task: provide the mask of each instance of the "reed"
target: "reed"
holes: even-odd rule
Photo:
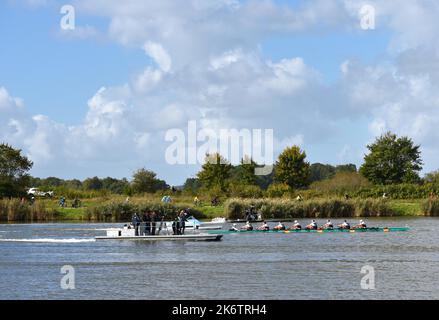
[[[33,205],[27,202],[23,202],[19,199],[2,199],[0,202],[0,221],[6,221],[10,222],[19,221],[26,222],[39,221],[43,221],[52,220],[54,214],[53,210],[47,209],[44,202],[37,201]]]
[[[115,202],[109,203],[89,208],[86,208],[86,217],[88,220],[99,221],[110,221],[114,222],[123,221],[130,221],[135,212],[140,215],[146,211],[155,211],[161,215],[163,215],[167,220],[175,218],[176,214],[183,209],[187,209],[187,206],[176,204],[164,204],[160,202],[139,202],[135,203]],[[205,218],[204,214],[196,209],[192,208],[190,210],[190,214],[199,219]]]
[[[422,203],[422,208],[425,216],[439,216],[439,199],[430,199],[428,200],[427,200]]]
[[[361,199],[345,200],[336,198],[320,199],[303,201],[281,198],[273,199],[269,198],[257,199],[249,199],[233,198],[225,202],[225,214],[230,219],[241,219],[245,218],[245,210],[253,205],[257,211],[261,213],[264,219],[315,218],[359,217],[361,216],[366,217],[391,216],[397,215],[397,213],[389,207],[385,200],[367,199]]]

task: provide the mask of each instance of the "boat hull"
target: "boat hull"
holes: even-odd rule
[[[218,234],[240,234],[263,233],[276,233],[280,234],[299,233],[324,233],[345,232],[349,233],[364,232],[396,232],[407,231],[410,229],[407,227],[390,227],[386,228],[380,227],[375,228],[353,229],[331,229],[309,230],[304,229],[300,230],[267,230],[269,231],[261,230],[254,230],[250,231],[242,230],[237,231],[229,230],[225,230],[209,231],[212,235],[213,233]]]
[[[98,236],[94,238],[97,240],[126,240],[147,241],[205,241],[219,241],[223,238],[221,234],[194,234],[188,235],[157,235],[135,236]]]

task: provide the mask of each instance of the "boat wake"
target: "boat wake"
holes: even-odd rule
[[[65,239],[45,238],[24,239],[4,239],[0,238],[0,242],[20,242],[41,243],[76,243],[89,242],[93,242],[97,241],[93,238],[86,238],[82,239],[74,238]]]

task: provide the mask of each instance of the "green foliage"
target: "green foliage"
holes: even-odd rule
[[[44,221],[53,219],[53,212],[46,209],[44,202],[36,201],[32,206],[29,202],[25,201],[24,202],[19,199],[0,200],[0,221],[7,221],[11,222],[18,221],[25,222],[40,221]]]
[[[386,185],[391,184],[419,182],[418,172],[422,169],[422,161],[420,157],[420,146],[413,144],[412,140],[407,137],[398,138],[395,134],[388,132],[381,136],[372,144],[367,146],[370,152],[364,158],[364,164],[360,167],[360,172],[373,183]]]
[[[2,143],[0,146],[0,198],[5,197],[11,197],[24,195],[26,187],[29,181],[28,171],[32,168],[33,164],[27,157],[21,155],[21,150],[12,148],[10,145]]]
[[[378,186],[362,187],[351,194],[355,197],[366,198],[370,198],[368,197],[377,198],[382,197],[384,192],[388,198],[395,199],[415,199],[428,198],[431,193],[439,194],[439,186],[428,183],[422,185],[416,184],[394,184],[390,185]]]
[[[439,170],[437,170],[426,174],[424,178],[424,180],[426,183],[430,183],[439,186]]]
[[[367,199],[363,200],[359,199],[354,200],[326,199],[299,201],[288,199],[243,199],[233,198],[226,201],[225,206],[225,213],[229,219],[245,219],[245,209],[249,208],[251,205],[255,206],[256,210],[262,214],[263,218],[268,219],[282,219],[305,218],[327,218],[356,217],[389,216],[398,215],[389,206],[386,201],[379,199]]]
[[[214,187],[219,187],[222,191],[226,191],[227,187],[227,180],[229,179],[232,166],[227,160],[218,153],[212,154],[206,154],[205,163],[203,164],[200,172],[198,172],[197,177],[200,181],[204,187],[210,189]]]
[[[201,182],[196,178],[187,178],[183,186],[183,191],[187,193],[192,195],[196,195],[202,186]]]
[[[159,190],[163,190],[169,187],[164,181],[156,178],[156,173],[143,168],[136,171],[133,175],[132,187],[134,192],[138,193],[142,193],[144,192],[149,193],[153,193]]]
[[[275,168],[275,181],[286,184],[293,189],[298,188],[302,188],[308,185],[309,183],[310,167],[309,163],[305,161],[306,157],[306,153],[296,146],[291,147],[287,148],[280,154],[277,162]]]
[[[255,185],[241,184],[237,183],[235,184],[231,184],[229,187],[229,193],[232,197],[249,198],[257,198],[262,197],[263,193],[259,186]]]
[[[255,174],[255,170],[257,165],[252,159],[248,157],[244,157],[241,161],[240,165],[234,166],[231,170],[230,178],[232,183],[238,183],[246,185],[256,185],[257,181],[257,177]]]
[[[84,179],[83,185],[84,189],[89,190],[99,190],[103,188],[103,184],[101,180],[98,177],[94,176],[96,177],[88,178],[85,181]]]
[[[267,197],[274,198],[287,196],[291,196],[293,192],[293,191],[289,186],[285,184],[275,183],[276,184],[271,184],[265,192],[265,194]]]
[[[348,164],[333,166],[328,164],[314,163],[310,165],[310,182],[314,182],[323,180],[328,179],[332,177],[337,173],[342,172],[346,172],[353,173],[357,172],[357,169],[355,164]]]
[[[180,205],[168,204],[164,204],[160,202],[124,203],[126,202],[114,202],[86,209],[86,215],[89,220],[100,221],[109,221],[116,222],[123,221],[125,222],[130,221],[134,213],[141,215],[143,212],[150,211],[156,211],[160,216],[164,216],[164,219],[169,221],[175,218],[175,215],[183,209],[187,209],[187,207]],[[190,209],[190,214],[199,219],[205,218],[204,217],[203,213],[196,209]]]
[[[422,205],[422,209],[425,215],[430,216],[439,216],[439,199],[436,197],[434,197],[423,202]]]
[[[333,177],[321,181],[315,182],[311,184],[310,189],[319,191],[326,194],[335,194],[339,195],[350,194],[361,188],[372,186],[370,182],[360,174],[356,172],[341,171],[336,173]]]
[[[129,187],[129,183],[127,179],[125,178],[121,179],[121,180],[109,177],[102,179],[102,189],[104,189],[116,194],[121,194],[126,193]]]

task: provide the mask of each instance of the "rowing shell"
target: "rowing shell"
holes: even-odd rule
[[[209,233],[222,234],[245,233],[317,233],[340,232],[347,232],[351,233],[360,232],[395,232],[408,231],[410,227],[369,227],[371,228],[345,229],[338,228],[332,229],[327,229],[307,230],[303,229],[299,230],[266,230],[268,231],[260,230],[250,230],[252,231],[244,230],[235,231],[233,230],[222,230],[208,231]]]

